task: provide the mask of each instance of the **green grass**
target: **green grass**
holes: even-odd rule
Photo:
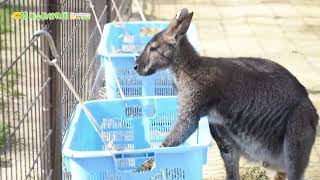
[[[11,28],[10,29],[11,24],[10,26],[10,21],[11,15],[10,8],[9,6],[7,7],[0,7],[0,33],[10,32]]]
[[[15,97],[23,95],[23,94],[18,91],[17,88],[17,74],[16,70],[11,69],[4,75],[7,77],[4,77],[2,82],[0,82],[0,96],[11,96]]]
[[[0,147],[3,146],[6,142],[7,137],[9,136],[9,132],[10,126],[2,122],[1,124],[0,122]]]
[[[12,167],[12,159],[11,161],[10,157],[4,157],[3,155],[1,156],[0,157],[0,162],[1,160],[0,164],[0,168],[3,168]]]

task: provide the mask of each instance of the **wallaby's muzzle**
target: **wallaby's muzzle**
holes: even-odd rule
[[[138,74],[142,76],[146,76],[154,74],[156,71],[154,69],[150,68],[146,68],[146,66],[144,65],[135,64],[133,68],[134,68],[134,69]]]
[[[148,76],[154,74],[156,71],[152,69],[146,70],[148,71],[143,70],[139,70],[137,69],[136,71],[139,75],[144,76]]]

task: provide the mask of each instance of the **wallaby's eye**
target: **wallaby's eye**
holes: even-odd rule
[[[151,50],[149,51],[154,51],[158,49],[159,45],[155,44],[151,44],[149,49]]]

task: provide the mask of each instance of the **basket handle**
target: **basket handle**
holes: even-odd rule
[[[132,158],[155,158],[155,153],[151,151],[149,152],[143,152],[135,151],[137,152],[131,151],[133,152],[126,152],[118,153],[114,153],[114,158],[117,159]]]

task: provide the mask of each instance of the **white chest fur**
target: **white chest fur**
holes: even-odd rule
[[[211,109],[208,114],[208,120],[210,124],[217,124],[221,125],[226,124],[223,122],[225,122],[223,117],[222,116],[216,109]]]

